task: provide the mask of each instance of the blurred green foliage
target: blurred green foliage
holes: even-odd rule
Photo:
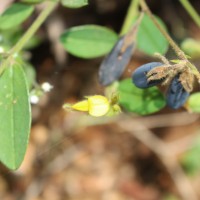
[[[183,166],[185,170],[189,175],[193,176],[197,174],[198,172],[199,174],[200,168],[200,161],[199,157],[200,153],[200,137],[199,137],[197,138],[196,138],[194,146],[190,149],[185,152],[181,157],[180,159]]]
[[[162,109],[166,104],[165,99],[163,95],[157,87],[153,87],[146,89],[140,89],[133,84],[131,80],[132,79],[125,79],[121,81],[120,80],[118,89],[119,95],[119,101],[120,105],[127,110],[127,111],[136,113],[142,115],[147,115],[158,111]]]

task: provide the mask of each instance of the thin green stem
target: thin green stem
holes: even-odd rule
[[[12,62],[13,58],[13,56],[21,50],[27,42],[34,34],[45,20],[56,6],[57,4],[57,2],[49,1],[46,7],[40,14],[30,27],[25,33],[11,50],[10,49],[9,55],[3,62],[0,69],[0,74],[2,73],[7,66],[9,66],[9,63]]]
[[[173,49],[177,56],[180,60],[185,60],[187,62],[187,66],[191,69],[193,74],[195,75],[199,82],[200,84],[200,76],[199,72],[195,66],[188,60],[186,55],[185,54],[174,41],[166,31],[160,25],[156,20],[152,13],[151,12],[145,1],[146,0],[140,0],[140,5],[142,9],[151,19],[154,23],[155,25],[167,40]]]
[[[131,2],[126,15],[122,28],[120,32],[120,35],[122,35],[126,34],[132,25],[133,24],[133,20],[138,14],[139,0],[131,0]]]
[[[146,0],[140,0],[140,4],[143,10],[151,19],[159,30],[167,40],[171,46],[174,50],[178,58],[182,59],[183,60],[187,60],[187,58],[185,54],[178,46],[169,35],[165,30],[164,28],[160,26],[160,25],[155,18],[151,12],[145,1]]]
[[[52,1],[47,3],[49,4],[46,7],[40,14],[31,26],[21,38],[17,43],[11,50],[10,53],[13,54],[18,53],[23,47],[27,42],[34,34],[45,20],[55,7],[57,3]]]
[[[188,0],[180,0],[180,2],[185,9],[191,17],[200,28],[200,17],[199,15],[191,4]]]

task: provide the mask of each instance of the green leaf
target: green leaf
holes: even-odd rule
[[[69,8],[79,8],[84,6],[88,4],[88,0],[61,0],[61,4],[64,6],[68,7]]]
[[[175,196],[171,194],[168,194],[165,196],[164,197],[162,200],[177,200],[179,199]]]
[[[3,73],[0,78],[0,91],[1,89],[0,98],[0,119],[1,123],[0,130],[0,161],[4,164],[11,169],[15,169],[19,167],[23,160],[27,146],[29,136],[31,119],[31,115],[29,99],[28,90],[25,75],[20,65],[15,63],[13,66],[8,66]]]
[[[166,53],[167,50],[169,45],[167,41],[164,36],[163,36],[155,25],[149,17],[150,16],[145,15],[144,16],[139,27],[137,35],[137,45],[138,49],[149,55],[154,55],[155,52],[162,54]],[[166,29],[164,24],[157,16],[156,18],[157,20],[160,25]]]
[[[195,92],[197,93],[192,93],[194,94],[190,95],[187,101],[187,104],[186,105],[188,109],[192,112],[200,113],[200,92]]]
[[[2,31],[2,34],[1,32],[0,37],[2,37],[2,41],[1,39],[0,44],[2,44],[4,43],[10,46],[11,47],[18,42],[21,37],[23,36],[24,32],[23,28],[19,26],[11,29],[13,30],[11,32],[9,29]],[[37,35],[32,35],[34,36],[30,38],[24,46],[23,48],[27,50],[33,49],[34,48],[38,46],[41,42],[41,38]]]
[[[185,53],[189,56],[194,59],[195,58],[200,58],[200,42],[199,40],[191,39],[193,38],[189,38],[185,39],[181,44],[181,47]]]
[[[30,38],[29,42],[28,40],[27,42],[24,46],[23,48],[26,50],[30,50],[35,48],[39,46],[40,45],[42,40],[41,39],[39,36],[35,35],[34,35]]]
[[[107,28],[101,26],[93,25],[82,25],[84,26],[80,26],[74,27],[66,31],[60,36],[60,40],[66,50],[70,53],[78,57],[85,58],[93,58],[105,55],[106,54],[111,50],[113,46],[116,42],[118,38],[117,34],[111,30]]]
[[[162,109],[166,104],[166,102],[162,94],[157,87],[153,87],[146,89],[140,89],[135,86],[132,82],[131,79],[127,79],[120,81],[118,89],[119,93],[119,102],[127,111],[136,113],[141,115],[145,115],[153,113],[158,111]]]
[[[26,20],[31,14],[34,10],[34,8],[33,6],[20,3],[13,3],[0,17],[0,29],[4,29],[3,30],[12,28],[17,26]]]
[[[183,167],[188,174],[192,176],[197,174],[199,172],[200,168],[200,162],[199,158],[200,152],[200,139],[199,137],[195,139],[195,143],[193,147],[182,155],[181,158],[181,163],[183,166]]]
[[[36,84],[36,72],[34,68],[30,63],[26,63],[25,67],[24,65],[23,68],[24,72],[25,72],[27,83],[29,90],[31,90],[34,84],[35,82]]]

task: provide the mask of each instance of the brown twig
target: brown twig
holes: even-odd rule
[[[199,119],[199,115],[197,114],[190,114],[187,112],[180,112],[178,113],[162,114],[158,115],[142,117],[142,118],[137,118],[137,120],[141,120],[142,119],[142,121],[146,128],[153,128],[166,127],[181,126],[190,124],[196,121]]]
[[[117,123],[118,126],[124,130],[129,132],[131,134],[137,139],[144,144],[154,152],[159,158],[167,169],[178,190],[182,200],[190,200],[188,199],[198,200],[197,196],[192,187],[190,182],[183,171],[178,162],[176,158],[176,154],[174,154],[173,150],[168,147],[170,146],[157,137],[148,129],[140,122],[132,120],[132,122],[126,121],[125,120]]]
[[[183,170],[178,162],[176,157],[174,156],[169,157],[171,158],[164,157],[160,157],[161,160],[165,166],[175,184],[178,190],[182,200],[198,200],[198,198],[191,184]]]

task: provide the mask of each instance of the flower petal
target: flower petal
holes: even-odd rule
[[[107,98],[103,96],[99,95],[96,95],[88,97],[88,101],[89,109],[88,111],[91,116],[99,117],[104,115],[109,111],[110,105],[110,104]]]
[[[85,100],[81,101],[77,103],[76,103],[70,107],[73,108],[74,110],[83,111],[88,111],[89,107],[88,104],[88,100]]]

